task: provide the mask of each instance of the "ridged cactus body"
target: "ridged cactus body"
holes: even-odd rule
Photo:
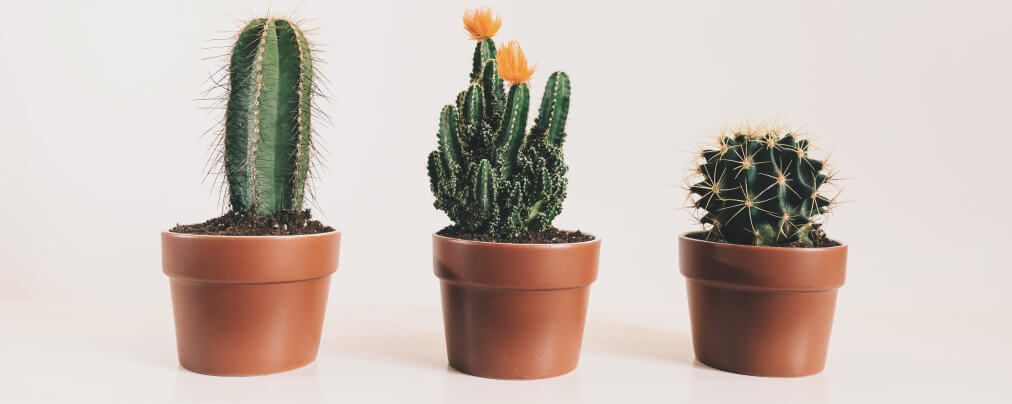
[[[810,142],[787,131],[783,136],[779,130],[764,128],[752,128],[719,138],[717,148],[704,150],[702,154],[703,164],[697,168],[703,180],[691,186],[690,191],[699,197],[694,206],[705,211],[700,221],[709,226],[710,235],[736,244],[759,245],[792,245],[812,246],[819,225],[812,220],[830,209],[832,201],[818,191],[829,179],[824,170],[824,162],[809,157]]]
[[[294,24],[283,19],[259,18],[251,21],[242,29],[232,50],[229,66],[229,90],[225,121],[224,148],[224,167],[228,182],[232,210],[272,216],[284,210],[297,211],[302,209],[310,163],[311,147],[311,106],[313,71],[310,47],[303,32]]]
[[[565,125],[570,99],[570,80],[564,72],[555,72],[549,78],[538,115],[529,135],[526,131],[531,90],[525,80],[534,70],[522,72],[520,80],[514,75],[501,75],[499,69],[506,63],[517,61],[498,54],[493,41],[488,36],[477,38],[469,87],[458,95],[456,105],[447,105],[442,109],[438,134],[438,149],[429,154],[428,169],[436,208],[442,210],[463,230],[507,239],[523,232],[545,231],[559,213],[566,194],[566,170],[561,147],[565,138]],[[517,79],[505,92],[503,77]],[[528,69],[520,52],[523,69]]]

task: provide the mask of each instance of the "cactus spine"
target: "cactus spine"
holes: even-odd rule
[[[229,89],[225,120],[224,149],[224,164],[228,185],[232,210],[260,215],[272,215],[285,211],[298,211],[302,209],[309,169],[312,144],[311,120],[313,85],[313,61],[309,45],[303,32],[294,24],[283,19],[259,18],[251,21],[241,30],[233,47],[228,68],[229,74]]]
[[[832,177],[824,171],[825,162],[809,157],[810,142],[790,132],[761,126],[747,127],[719,138],[717,148],[704,150],[701,155],[703,162],[697,169],[703,180],[690,186],[690,192],[699,197],[693,205],[705,212],[700,221],[709,228],[708,238],[725,240],[736,244],[781,246],[786,245],[812,246],[821,225],[814,221],[831,208],[834,201],[820,193],[820,187],[829,183]]]
[[[444,211],[462,230],[488,234],[501,238],[511,238],[522,232],[539,232],[549,228],[554,217],[559,214],[566,194],[566,173],[568,169],[563,160],[562,148],[570,96],[570,80],[564,72],[555,72],[549,77],[535,124],[528,135],[526,130],[531,90],[526,82],[533,72],[518,45],[512,42],[498,49],[491,38],[498,28],[498,17],[488,9],[467,12],[464,22],[476,42],[469,87],[458,95],[455,105],[447,105],[442,109],[438,134],[438,149],[429,154],[428,167],[431,188],[436,198],[435,207]],[[509,91],[505,91],[504,78],[511,83]]]

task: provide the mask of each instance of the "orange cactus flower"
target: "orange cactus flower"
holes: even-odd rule
[[[496,57],[497,67],[499,73],[502,78],[512,84],[519,84],[528,81],[535,71],[536,66],[529,66],[525,56],[517,41],[511,41],[506,44],[499,47]]]
[[[464,14],[463,19],[464,24],[472,39],[477,40],[492,38],[501,26],[501,17],[493,8],[480,8],[478,9],[467,9]]]

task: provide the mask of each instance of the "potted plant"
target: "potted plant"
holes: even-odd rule
[[[177,226],[161,235],[163,270],[170,278],[180,365],[195,372],[216,375],[252,375],[278,372],[306,365],[314,360],[318,349],[331,275],[337,268],[340,233],[312,219],[309,210],[302,209],[313,151],[312,111],[314,60],[303,30],[285,19],[260,18],[250,21],[238,34],[228,66],[227,100],[223,132],[221,160],[229,194],[230,212],[201,224]]]
[[[787,377],[816,374],[824,368],[838,288],[844,284],[847,246],[827,238],[818,220],[833,206],[835,198],[827,198],[823,188],[833,180],[823,162],[809,155],[810,141],[788,130],[768,125],[747,126],[719,137],[716,147],[702,151],[698,168],[699,181],[690,186],[705,231],[682,235],[679,240],[680,270],[686,278],[695,354],[700,362],[716,368],[749,375]]]
[[[434,272],[440,280],[449,365],[465,373],[490,378],[513,379],[543,378],[565,374],[578,365],[590,285],[596,278],[600,240],[584,233],[559,230],[551,226],[553,218],[560,213],[567,183],[562,151],[570,96],[570,80],[564,72],[556,72],[549,76],[539,112],[529,133],[525,132],[530,96],[528,81],[533,72],[517,42],[511,42],[497,49],[492,37],[502,22],[492,9],[468,10],[464,16],[465,26],[476,43],[468,88],[458,94],[455,104],[443,107],[438,132],[438,149],[428,156],[428,170],[436,208],[445,212],[454,223],[433,235]],[[506,92],[503,79],[511,84]]]

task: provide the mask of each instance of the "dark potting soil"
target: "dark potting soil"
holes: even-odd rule
[[[169,232],[208,235],[239,236],[268,236],[313,234],[334,231],[332,227],[324,225],[320,222],[312,219],[311,213],[309,209],[299,212],[284,212],[270,216],[263,216],[246,213],[230,211],[222,216],[197,224],[181,225],[177,224]]]
[[[594,236],[578,231],[571,231],[561,230],[553,227],[541,232],[528,232],[522,233],[512,238],[499,238],[484,234],[468,232],[460,230],[457,226],[451,225],[436,233],[441,236],[473,241],[504,243],[527,244],[547,244],[576,243],[594,240]]]
[[[840,243],[827,237],[824,231],[820,228],[815,230],[813,233],[814,242],[812,246],[803,245],[797,242],[783,243],[767,246],[774,247],[808,248],[818,248],[833,247],[841,245]],[[687,234],[686,237],[694,239],[721,243],[734,244],[710,232],[697,232]]]

